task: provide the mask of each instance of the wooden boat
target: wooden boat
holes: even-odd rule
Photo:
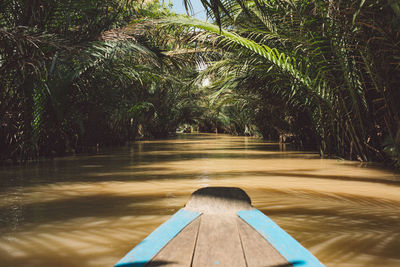
[[[269,266],[279,267],[290,266],[313,267],[324,266],[307,250],[263,213],[251,206],[250,198],[242,189],[230,187],[205,187],[194,192],[185,207],[181,209],[146,238],[117,263],[114,267],[169,266],[193,266],[197,267],[214,266],[239,267],[243,266],[250,267],[265,267]]]

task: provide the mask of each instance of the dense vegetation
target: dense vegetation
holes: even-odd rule
[[[222,131],[234,134],[257,134],[269,139],[290,138],[305,148],[318,149],[322,154],[366,161],[400,162],[400,37],[400,6],[397,1],[386,0],[334,1],[277,0],[261,1],[226,0],[201,0],[215,24],[175,15],[158,2],[148,3],[117,0],[98,1],[82,0],[77,1],[5,0],[0,3],[0,143],[1,159],[20,161],[44,156],[82,151],[94,146],[121,144],[140,136],[165,137],[183,123],[196,125],[203,131]]]
[[[95,146],[122,144],[139,136],[162,137],[175,130],[181,122],[191,122],[191,113],[199,111],[191,108],[198,92],[189,89],[197,86],[187,87],[195,74],[196,61],[194,57],[182,57],[164,52],[175,48],[167,40],[166,36],[156,36],[151,32],[152,25],[143,23],[136,27],[140,20],[171,15],[168,8],[157,3],[142,5],[135,2],[115,0],[99,1],[84,0],[76,1],[53,0],[39,1],[12,0],[0,2],[0,146],[2,160],[24,161],[42,156],[59,155],[87,150]]]
[[[206,72],[214,77],[212,87],[215,91],[215,103],[220,102],[226,108],[226,103],[240,111],[241,117],[232,112],[230,118],[238,119],[248,125],[255,124],[264,137],[291,136],[305,147],[319,148],[321,153],[365,161],[371,160],[399,162],[400,140],[400,40],[399,36],[400,18],[400,6],[397,1],[375,0],[347,1],[311,1],[293,0],[245,1],[241,0],[213,1],[203,0],[204,5],[219,26],[186,18],[173,18],[166,20],[167,24],[189,32],[196,28],[197,38],[207,45],[221,48],[224,52],[220,61],[211,62]]]

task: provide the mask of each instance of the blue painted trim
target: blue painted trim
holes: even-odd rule
[[[296,240],[281,228],[267,216],[257,209],[247,210],[237,212],[238,216],[251,226],[263,236],[272,246],[276,248],[279,253],[290,263],[294,266],[309,267],[323,267],[324,265]]]
[[[160,226],[134,248],[115,265],[115,267],[142,267],[147,263],[172,239],[176,236],[191,222],[198,217],[201,213],[181,209],[176,213],[168,220]]]

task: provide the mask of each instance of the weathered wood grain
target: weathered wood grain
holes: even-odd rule
[[[205,187],[207,188],[202,188],[194,192],[185,207],[185,209],[203,213],[206,214],[234,214],[241,210],[247,210],[252,209],[250,197],[245,193],[242,189],[233,187]]]
[[[200,218],[198,218],[187,226],[158,253],[146,266],[147,267],[165,266],[166,267],[176,267],[191,266],[192,259],[195,247],[197,234],[199,230]]]
[[[210,214],[203,214],[200,218],[200,227],[193,260],[193,267],[219,266],[224,267],[241,266],[245,267],[246,265],[240,240],[239,238],[237,225],[235,216]]]
[[[158,266],[173,267],[206,267],[210,266],[227,267],[287,267],[300,264],[310,263],[310,266],[323,266],[305,249],[270,219],[252,206],[249,196],[242,189],[229,187],[210,187],[200,189],[193,193],[185,208],[181,210],[180,214],[201,214],[184,228],[172,239],[149,261],[143,262],[147,266],[154,267]],[[154,239],[148,238],[143,241],[152,240],[154,244],[159,244]]]
[[[240,218],[236,218],[238,226],[240,238],[242,243],[242,246],[247,264],[248,267],[262,267],[285,266],[292,266],[276,249],[255,230],[246,223]]]

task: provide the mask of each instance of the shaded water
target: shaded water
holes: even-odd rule
[[[283,151],[284,147],[251,138],[216,135],[187,135],[168,140],[139,142],[128,147],[111,150],[98,155],[62,158],[27,167],[9,167],[0,169],[0,266],[111,266],[166,219],[184,205],[192,191],[204,186],[235,186],[243,188],[252,198],[253,205],[268,215],[328,266],[400,266],[400,175],[354,162],[319,159],[317,155],[303,152]]]

